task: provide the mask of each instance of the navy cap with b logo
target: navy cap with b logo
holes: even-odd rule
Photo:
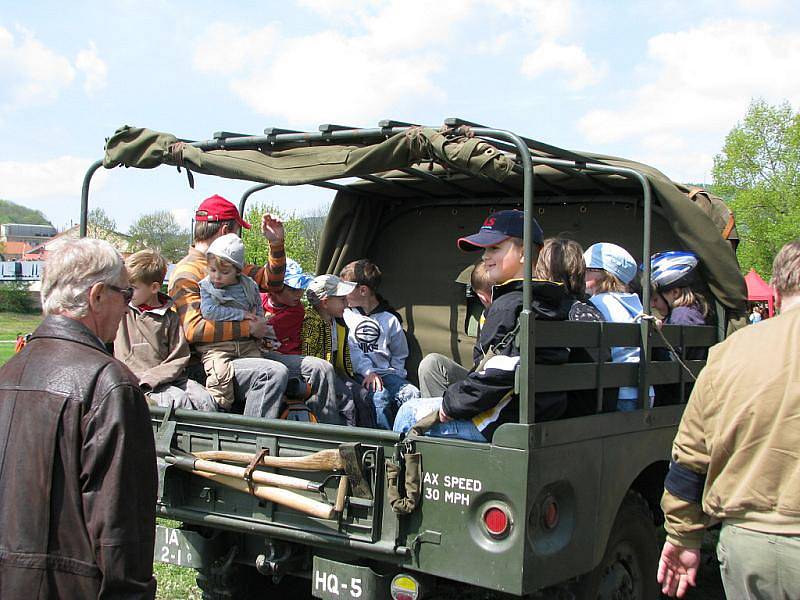
[[[490,214],[485,220],[478,233],[458,239],[457,244],[462,251],[474,251],[498,244],[510,237],[523,238],[523,232],[524,212],[519,210],[504,210]],[[541,246],[544,241],[543,232],[537,221],[533,218],[533,242]]]

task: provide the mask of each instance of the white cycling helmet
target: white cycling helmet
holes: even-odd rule
[[[689,286],[693,283],[695,271],[698,264],[698,258],[694,253],[686,251],[670,251],[655,254],[651,258],[651,282],[660,293],[677,287]]]

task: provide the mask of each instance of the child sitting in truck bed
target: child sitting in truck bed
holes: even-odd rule
[[[651,306],[662,314],[665,324],[672,325],[698,326],[706,325],[710,311],[708,302],[702,293],[692,287],[697,283],[698,258],[694,253],[682,251],[670,251],[655,254],[651,258],[651,279],[652,295]],[[655,405],[660,406],[680,403],[680,383],[654,385],[656,393]],[[685,360],[705,360],[709,354],[706,347],[684,348],[677,347],[676,352]],[[653,360],[673,360],[676,358],[665,348],[653,348]],[[685,389],[685,397],[689,397],[693,384],[687,383]]]
[[[402,328],[400,317],[377,292],[382,274],[377,265],[365,258],[347,264],[340,273],[341,279],[355,284],[355,288],[347,296],[348,308],[343,315],[349,331],[348,338],[350,353],[356,377],[367,391],[367,402],[373,404],[377,428],[390,430],[398,407],[411,398],[419,398],[419,390],[407,381],[405,363],[409,353],[405,333]]]
[[[490,440],[495,430],[504,423],[519,421],[519,398],[513,393],[515,373],[520,359],[516,338],[518,318],[522,308],[522,293],[524,269],[523,230],[523,211],[503,210],[489,215],[477,234],[459,239],[457,245],[464,251],[484,250],[483,261],[490,279],[495,283],[492,303],[486,312],[486,319],[474,351],[474,367],[466,376],[448,385],[442,398],[423,398],[411,400],[400,407],[394,426],[395,431],[405,433],[421,418],[434,410],[439,410],[439,421],[426,434],[437,437],[448,437],[485,442]],[[536,319],[551,320],[567,320],[570,304],[563,284],[535,279],[532,283],[532,310]],[[538,422],[560,418],[566,407],[566,392],[544,392],[535,394],[535,417]],[[536,363],[561,364],[567,361],[569,353],[567,347],[536,348]],[[542,229],[533,221],[534,267],[544,241]]]
[[[301,299],[313,277],[305,272],[299,263],[287,257],[284,278],[284,285],[279,291],[267,292],[261,294],[263,308],[275,333],[276,342],[271,345],[270,350],[274,350],[284,355],[300,355],[301,340],[300,335],[305,312]]]
[[[333,365],[335,372],[335,388],[338,409],[346,425],[370,427],[375,427],[374,412],[365,399],[366,393],[354,377],[348,341],[348,329],[342,317],[347,306],[347,295],[355,289],[355,284],[343,281],[334,275],[324,274],[316,277],[310,282],[306,292],[310,305],[305,315],[301,332],[301,350],[302,354],[319,358],[327,361]]]
[[[167,270],[167,262],[157,251],[148,249],[134,253],[125,261],[133,294],[114,340],[114,356],[128,366],[135,374],[148,402],[161,406],[208,411],[215,411],[217,407],[209,392],[198,382],[188,379],[185,372],[190,359],[190,348],[184,336],[179,317],[173,309],[173,301],[169,296],[159,292]]]
[[[614,243],[595,243],[585,251],[584,258],[586,265],[586,289],[591,295],[590,301],[603,315],[606,322],[636,323],[644,312],[639,296],[631,292],[628,287],[637,275],[637,264],[631,255],[623,248]],[[638,408],[638,388],[633,386],[621,386],[618,393],[617,411],[630,411]],[[638,363],[640,351],[639,347],[612,347],[612,363]],[[652,386],[649,393],[651,406],[654,393]]]
[[[212,242],[207,251],[208,273],[199,283],[201,301],[200,308],[204,319],[216,321],[237,321],[254,320],[263,313],[258,285],[252,279],[241,272],[244,264],[244,246],[240,236],[231,233],[223,235]],[[234,401],[234,371],[233,360],[239,358],[261,358],[259,339],[250,338],[236,341],[201,343],[195,345],[200,355],[206,375],[206,386],[221,410],[230,411]]]

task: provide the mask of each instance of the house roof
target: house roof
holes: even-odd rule
[[[4,247],[3,254],[21,255],[26,253],[32,248],[27,242],[9,241],[10,242],[5,242]]]

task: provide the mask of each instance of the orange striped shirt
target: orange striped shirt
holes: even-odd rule
[[[203,318],[200,308],[201,301],[199,283],[207,274],[207,262],[205,254],[191,247],[188,253],[176,266],[170,278],[168,288],[181,321],[188,344],[219,342],[250,338],[250,321],[211,321]],[[267,267],[258,267],[254,265],[245,265],[242,273],[254,279],[262,291],[274,293],[280,291],[284,286],[283,281],[286,261],[284,243],[271,243]]]

